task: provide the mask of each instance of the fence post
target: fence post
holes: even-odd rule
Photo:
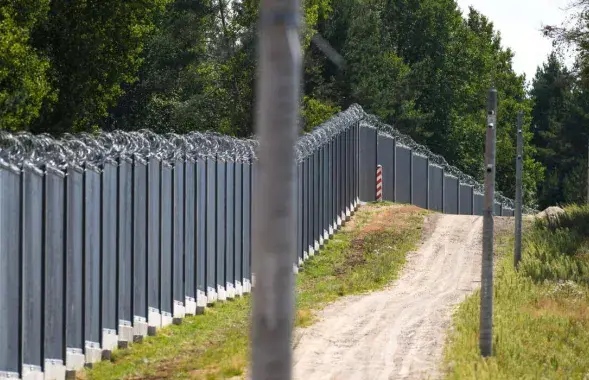
[[[294,276],[292,268],[292,259],[297,247],[293,233],[296,221],[294,210],[295,204],[295,144],[297,136],[298,104],[301,73],[301,54],[298,25],[299,13],[299,1],[262,0],[260,11],[259,57],[257,91],[257,104],[256,131],[259,135],[259,159],[253,183],[256,187],[253,195],[253,225],[252,244],[254,272],[256,276],[253,298],[251,338],[252,344],[251,378],[258,380],[271,379],[290,379],[292,375],[292,349],[291,342],[294,306]]]
[[[523,135],[522,131],[523,117],[523,112],[519,111],[517,119],[517,145],[516,168],[516,187],[515,210],[515,236],[514,259],[514,263],[516,270],[518,267],[521,259],[522,249],[522,189],[523,149]]]
[[[487,107],[487,128],[486,135],[485,164],[486,169],[485,180],[485,199],[483,215],[483,242],[481,284],[480,325],[480,335],[479,346],[482,356],[485,357],[492,355],[493,319],[493,236],[494,224],[493,220],[495,177],[495,155],[496,135],[497,113],[497,91],[493,87],[489,92]]]

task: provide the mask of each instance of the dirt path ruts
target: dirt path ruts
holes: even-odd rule
[[[406,265],[397,281],[385,290],[360,296],[347,297],[325,308],[320,314],[321,321],[306,329],[297,331],[297,340],[294,355],[294,378],[302,380],[329,379],[371,380],[398,379],[424,379],[437,377],[436,365],[441,359],[446,330],[451,322],[452,308],[480,285],[480,263],[482,218],[474,216],[437,215],[433,217],[433,231],[416,253],[408,253]]]

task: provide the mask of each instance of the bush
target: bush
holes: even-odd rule
[[[520,272],[538,282],[546,280],[557,281],[565,281],[569,280],[589,285],[589,206],[568,206],[565,213],[550,221],[542,219],[536,221],[532,229],[526,236],[524,241],[525,247],[525,253],[520,266]]]

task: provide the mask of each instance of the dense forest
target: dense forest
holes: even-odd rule
[[[573,43],[579,50],[578,66],[568,70],[555,52],[529,81],[512,70],[513,52],[503,44],[491,21],[473,8],[463,17],[454,0],[304,0],[303,50],[304,54],[304,96],[301,100],[302,125],[307,131],[354,102],[401,130],[466,172],[481,180],[483,172],[485,105],[488,89],[493,83],[499,91],[499,121],[497,151],[499,189],[507,196],[513,196],[516,116],[521,109],[525,116],[525,202],[530,206],[583,201],[586,183],[589,98],[584,91],[586,79],[583,51],[589,50],[585,35],[587,21],[581,11],[574,29],[548,28],[545,32],[559,47]],[[152,129],[159,132],[186,132],[192,130],[212,130],[240,137],[252,134],[256,53],[257,0],[13,0],[0,2],[0,129],[57,134],[104,129]],[[334,65],[311,41],[318,32],[344,57],[345,66]],[[577,7],[587,9],[584,0]]]

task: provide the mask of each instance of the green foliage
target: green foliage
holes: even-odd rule
[[[303,102],[303,106],[301,110],[301,116],[305,131],[309,131],[326,121],[342,109],[338,107],[324,103],[318,100],[308,96],[304,96]]]
[[[526,250],[520,267],[522,274],[526,275],[537,281],[550,280],[555,281],[559,280],[564,281],[569,280],[589,285],[589,206],[568,206],[565,213],[554,219],[536,221],[535,226],[525,239]]]
[[[143,61],[142,52],[146,37],[154,30],[154,19],[169,0],[135,0],[131,1],[109,0],[94,1],[88,0],[75,1],[63,0],[51,0],[49,11],[43,22],[34,32],[33,45],[48,56],[51,63],[50,75],[52,85],[58,92],[56,103],[52,105],[47,102],[45,111],[33,126],[34,131],[48,131],[55,132],[91,130],[107,115],[108,107],[114,104],[123,93],[123,84],[135,82],[137,72]]]
[[[37,24],[45,19],[49,4],[49,0],[36,1],[32,0],[19,0],[8,2],[3,2],[0,8],[0,129],[18,130],[27,129],[32,121],[39,116],[44,100],[50,102],[55,99],[47,77],[49,66],[48,60],[33,47],[30,42],[31,31]]]
[[[534,127],[532,143],[538,148],[534,154],[537,161],[541,162],[546,169],[546,180],[538,183],[539,201],[541,207],[557,204],[584,201],[586,192],[587,144],[589,136],[586,126],[589,119],[589,97],[580,87],[580,80],[569,72],[560,61],[556,54],[552,53],[543,67],[538,69],[532,85],[531,95],[534,102],[532,113],[532,123]]]

